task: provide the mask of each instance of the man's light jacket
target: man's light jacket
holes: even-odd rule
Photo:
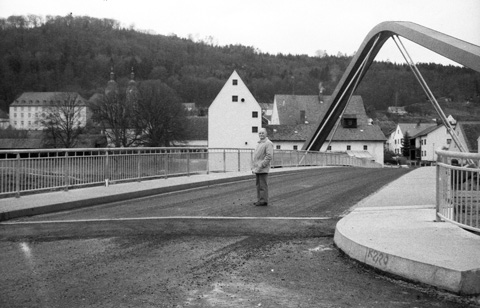
[[[253,173],[268,173],[270,170],[271,161],[273,158],[273,143],[267,138],[259,141],[253,155],[252,168]]]

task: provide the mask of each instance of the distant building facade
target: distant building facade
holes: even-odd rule
[[[87,104],[87,100],[82,97],[76,92],[24,92],[10,105],[9,110],[10,127],[20,130],[36,130],[43,129],[42,121],[46,120],[51,114],[57,114],[61,117],[65,118],[65,113],[72,112],[75,114],[75,125],[81,126],[85,126],[90,117],[90,112]]]
[[[267,128],[270,138],[274,142],[276,149],[295,150],[301,150],[308,137],[313,133],[318,123],[325,115],[331,103],[331,96],[321,95],[275,95],[271,123]],[[343,115],[335,129],[331,131],[326,141],[322,146],[321,151],[346,152],[350,155],[358,157],[368,158],[383,165],[385,136],[379,126],[373,124],[372,120],[367,116],[361,96],[353,96],[350,100]]]
[[[258,132],[262,125],[262,111],[259,104],[236,71],[234,71],[209,107],[208,112],[208,148],[255,148],[258,141]]]
[[[402,144],[404,138],[407,134],[411,137],[416,135],[421,132],[430,127],[435,127],[437,123],[398,123],[394,131],[389,135],[387,142],[387,149],[395,153],[395,154],[402,155],[403,142]],[[416,157],[413,155],[413,159]]]
[[[208,148],[254,148],[258,141],[258,131],[262,126],[267,129],[269,139],[273,142],[276,149],[285,150],[301,150],[305,142],[315,128],[317,123],[324,117],[331,103],[331,96],[317,95],[275,95],[273,105],[269,106],[259,104],[255,99],[236,71],[234,71],[209,108],[208,125]],[[332,151],[345,152],[358,157],[367,157],[383,165],[383,155],[385,136],[379,127],[373,124],[366,114],[362,98],[358,96],[353,96],[335,132],[331,132],[329,139],[331,143],[322,147],[321,151]]]
[[[405,109],[405,107],[390,106],[389,108],[388,106],[387,112],[391,114],[402,115],[404,115],[408,113]]]
[[[412,137],[415,141],[415,147],[417,151],[416,158],[422,161],[432,162],[437,160],[437,154],[434,152],[439,149],[447,149],[451,142],[451,138],[444,124],[440,125],[432,126],[418,133]]]

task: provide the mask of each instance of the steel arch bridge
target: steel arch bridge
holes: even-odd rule
[[[325,116],[321,120],[313,133],[308,138],[303,147],[303,150],[308,150],[319,151],[323,144],[334,127],[338,119],[343,113],[351,96],[366,73],[380,49],[389,38],[403,37],[436,53],[454,61],[464,66],[480,72],[480,46],[475,45],[422,26],[414,23],[401,21],[387,21],[379,24],[372,29],[365,38],[341,79],[332,95],[332,102]],[[435,106],[438,112],[443,114],[444,111],[438,110],[439,106]],[[447,129],[452,127],[447,126]]]

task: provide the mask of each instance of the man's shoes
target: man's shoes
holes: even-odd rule
[[[266,206],[269,204],[266,202],[255,202],[254,205],[257,206]]]

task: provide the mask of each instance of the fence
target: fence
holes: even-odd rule
[[[462,227],[473,231],[480,232],[480,167],[480,154],[466,153],[439,150],[435,152],[438,154],[437,171],[436,208],[438,222],[442,219],[456,224]]]
[[[250,163],[253,153],[252,149],[173,148],[96,148],[94,149],[63,149],[9,150],[0,151],[0,197],[19,196],[23,193],[30,193],[53,190],[67,190],[71,188],[98,185],[109,185],[116,182],[133,181],[139,181],[156,178],[166,178],[170,176],[188,175],[201,173],[243,171],[250,170]],[[380,167],[381,165],[363,158],[350,157],[345,153],[329,153],[275,150],[273,160],[272,167],[319,166],[341,166]]]

